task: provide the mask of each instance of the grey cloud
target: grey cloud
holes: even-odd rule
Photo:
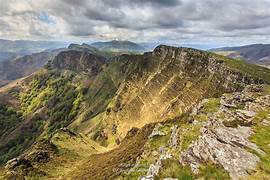
[[[128,6],[148,6],[165,7],[170,7],[179,5],[183,2],[180,0],[102,0],[100,1],[104,3],[111,7],[115,7]]]
[[[225,42],[229,39],[234,41],[241,37],[241,41],[245,36],[247,39],[257,35],[255,40],[259,40],[261,35],[261,39],[265,39],[270,36],[270,13],[269,9],[270,5],[270,0],[258,0],[254,1],[246,0],[205,0],[201,1],[195,0],[75,0],[43,0],[41,3],[34,0],[25,1],[33,7],[18,11],[13,9],[20,3],[25,2],[18,0],[8,1],[0,0],[2,5],[0,7],[0,34],[12,34],[14,31],[14,36],[25,33],[35,36],[46,37],[46,33],[50,33],[52,36],[57,37],[57,33],[64,37],[86,37],[97,38],[116,37],[120,39],[128,37],[137,38],[139,40],[149,39],[155,41],[160,39],[177,40],[189,40],[191,41],[199,39],[219,40],[223,38]],[[45,11],[55,22],[55,26],[46,26],[36,18],[41,11]],[[20,27],[16,26],[16,22],[24,23],[25,32],[20,31]],[[64,31],[59,32],[53,29],[61,29]]]
[[[94,8],[88,8],[87,10],[86,8],[84,15],[88,18],[92,20],[109,21],[115,21],[120,20],[125,17],[124,13],[119,10],[114,9],[110,8],[105,8],[103,9],[105,10],[101,11],[102,8],[98,8],[92,9]]]

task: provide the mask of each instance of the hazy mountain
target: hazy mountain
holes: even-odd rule
[[[99,51],[96,47],[83,43],[84,44],[79,45],[81,44],[71,44],[67,47],[70,49],[78,50],[83,51],[89,51],[93,53],[98,54],[99,52]]]
[[[17,57],[18,56],[30,55],[30,54],[39,52],[43,51],[47,49],[54,49],[61,48],[67,46],[67,43],[63,42],[45,41],[38,41],[18,40],[14,41],[8,40],[0,39],[0,62],[3,61],[13,59]]]
[[[50,51],[46,51],[29,55],[27,55],[13,59],[0,62],[0,87],[1,87],[7,84],[12,81],[28,76],[37,71],[41,69],[45,65],[47,64],[50,59],[51,59],[60,52],[65,50],[67,49],[57,49]]]
[[[235,47],[225,47],[214,49],[209,50],[232,58],[237,58],[244,59],[248,62],[252,63],[266,66],[270,66],[270,44],[254,44],[250,45]]]
[[[67,48],[53,49],[49,49],[45,51],[24,56],[0,62],[0,87],[5,85],[12,81],[28,76],[37,71],[41,69],[45,65],[59,53],[63,51],[75,50],[78,51],[82,52],[86,52],[97,55],[107,55],[107,53],[104,53],[100,51],[96,48],[86,44],[78,45],[80,44],[70,44]]]
[[[96,42],[91,44],[91,46],[93,46],[97,48],[102,51],[120,52],[141,52],[145,51],[145,48],[142,46],[136,43],[129,41],[120,41],[112,40],[114,41],[100,42]]]
[[[5,168],[0,169],[0,177],[7,178],[30,178],[99,179],[133,179],[152,177],[162,179],[166,177],[180,178],[184,175],[188,179],[214,177],[225,179],[260,175],[263,177],[268,171],[267,159],[270,154],[268,144],[261,140],[270,140],[267,135],[270,127],[269,112],[269,97],[270,69],[204,51],[188,48],[182,48],[160,45],[150,52],[144,54],[115,56],[108,60],[104,57],[84,50],[70,49],[59,53],[41,70],[28,77],[0,88],[0,163],[5,164]],[[70,45],[80,49],[77,45]],[[158,171],[151,171],[154,167]]]

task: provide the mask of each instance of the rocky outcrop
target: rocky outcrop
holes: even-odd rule
[[[245,150],[245,148],[258,149],[256,145],[250,142],[248,138],[251,134],[251,127],[228,128],[216,123],[210,120],[207,125],[202,129],[201,128],[202,134],[198,140],[193,143],[186,152],[182,154],[180,158],[180,162],[185,165],[187,164],[190,165],[194,173],[199,173],[199,168],[201,163],[206,162],[211,162],[220,165],[227,171],[228,171],[233,179],[237,179],[241,177],[244,177],[256,170],[256,166],[260,159],[255,155]]]
[[[160,171],[162,167],[162,161],[166,159],[172,158],[172,155],[168,152],[166,151],[164,147],[160,147],[159,149],[159,153],[160,155],[154,164],[151,164],[149,168],[146,176],[140,178],[140,180],[154,180],[154,177],[157,176]]]
[[[201,164],[208,162],[216,164],[222,167],[227,171],[228,171],[232,179],[239,179],[244,178],[257,171],[257,164],[261,161],[257,154],[265,155],[265,152],[258,148],[257,145],[250,141],[250,136],[254,134],[251,125],[255,123],[262,123],[264,122],[253,122],[256,115],[263,110],[266,110],[270,106],[269,95],[263,95],[260,93],[247,92],[245,89],[243,92],[239,93],[225,94],[221,97],[220,104],[216,112],[206,115],[209,118],[204,122],[200,122],[204,125],[200,130],[201,134],[198,139],[191,144],[187,150],[180,155],[180,162],[184,165],[189,165],[194,173],[198,175]],[[195,115],[200,115],[204,111],[197,108]]]
[[[174,149],[177,147],[178,143],[178,137],[179,139],[178,134],[180,129],[179,129],[177,125],[174,125],[171,129],[172,131],[171,136],[169,142],[169,146]]]
[[[160,131],[160,127],[162,127],[162,125],[158,123],[153,130],[149,137],[150,138],[152,138],[156,136],[163,136],[166,134],[164,132]]]

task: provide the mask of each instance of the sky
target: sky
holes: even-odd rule
[[[114,40],[128,40],[138,42],[164,42],[174,44],[202,44],[214,46],[231,45],[239,45],[255,43],[270,43],[270,0],[0,0],[0,38],[8,39],[41,40],[53,40],[83,42]]]

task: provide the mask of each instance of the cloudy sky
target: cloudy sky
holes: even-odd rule
[[[130,40],[140,42],[164,42],[180,44],[186,43],[193,44],[232,45],[255,43],[270,43],[270,0],[0,0],[0,38],[11,39],[51,40],[80,41],[113,40],[111,39],[124,40]]]

